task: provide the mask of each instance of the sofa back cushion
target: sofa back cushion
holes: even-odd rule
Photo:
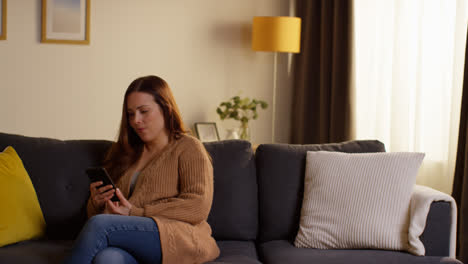
[[[259,190],[259,241],[264,242],[274,240],[288,240],[292,242],[297,234],[303,197],[306,157],[308,151],[336,151],[350,153],[385,152],[384,144],[376,140],[368,141],[360,140],[362,141],[350,141],[341,143],[305,145],[265,144],[258,147],[256,151],[256,162]]]
[[[208,222],[211,226],[215,240],[253,240],[257,238],[258,224],[258,202],[257,183],[255,161],[250,142],[239,140],[228,140],[224,141],[204,143],[205,146],[212,158],[214,170],[214,194],[212,207],[209,215]]]
[[[107,141],[87,140],[70,140],[66,141],[44,138],[36,138],[10,134],[0,133],[0,150],[8,146],[13,146],[22,160],[25,168],[29,175],[34,187],[47,225],[46,236],[52,239],[73,239],[78,233],[86,220],[86,202],[89,196],[89,180],[85,173],[86,168],[99,165],[111,143]]]
[[[9,146],[13,146],[21,158],[34,186],[47,225],[46,236],[51,239],[74,239],[79,232],[87,219],[86,212],[86,203],[89,196],[89,180],[85,172],[86,168],[93,166],[100,166],[103,159],[112,142],[101,140],[68,140],[64,141],[55,139],[28,137],[4,133],[0,133],[0,151]],[[250,143],[246,141],[236,140],[206,143],[204,144],[213,161],[214,173],[214,195],[212,207],[208,220],[212,228],[213,236],[219,240],[253,240],[257,238],[258,224],[258,211],[257,182],[254,156]]]

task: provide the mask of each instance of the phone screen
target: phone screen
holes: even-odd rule
[[[108,185],[112,185],[114,189],[116,189],[115,185],[104,167],[94,167],[92,168],[87,168],[86,172],[91,182],[93,182],[102,181],[103,183],[100,187]],[[119,200],[115,194],[114,195],[111,199],[113,201],[119,201]]]

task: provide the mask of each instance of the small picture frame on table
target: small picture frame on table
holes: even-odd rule
[[[196,134],[200,141],[205,142],[219,141],[220,140],[218,130],[215,122],[198,122],[194,124]]]

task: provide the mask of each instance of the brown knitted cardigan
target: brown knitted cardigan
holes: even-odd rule
[[[136,183],[134,191],[129,201],[133,206],[129,215],[137,216],[152,217],[157,224],[159,230],[161,243],[163,264],[182,263],[203,263],[215,259],[219,254],[219,249],[211,234],[211,229],[207,221],[213,198],[213,168],[209,156],[201,142],[193,137],[185,135],[179,139],[171,141],[160,153],[156,155],[140,173]],[[132,173],[126,173],[116,184],[126,198],[128,196]],[[88,216],[90,217],[98,213],[88,200]]]

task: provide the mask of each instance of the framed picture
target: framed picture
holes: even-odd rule
[[[41,42],[46,43],[78,44],[89,44],[90,29],[90,0],[42,0],[42,25]]]
[[[7,0],[0,0],[0,40],[6,40],[7,32],[7,24],[6,26],[7,20]]]
[[[197,136],[202,142],[219,141],[219,135],[217,127],[215,122],[198,122],[194,124],[194,125]]]

